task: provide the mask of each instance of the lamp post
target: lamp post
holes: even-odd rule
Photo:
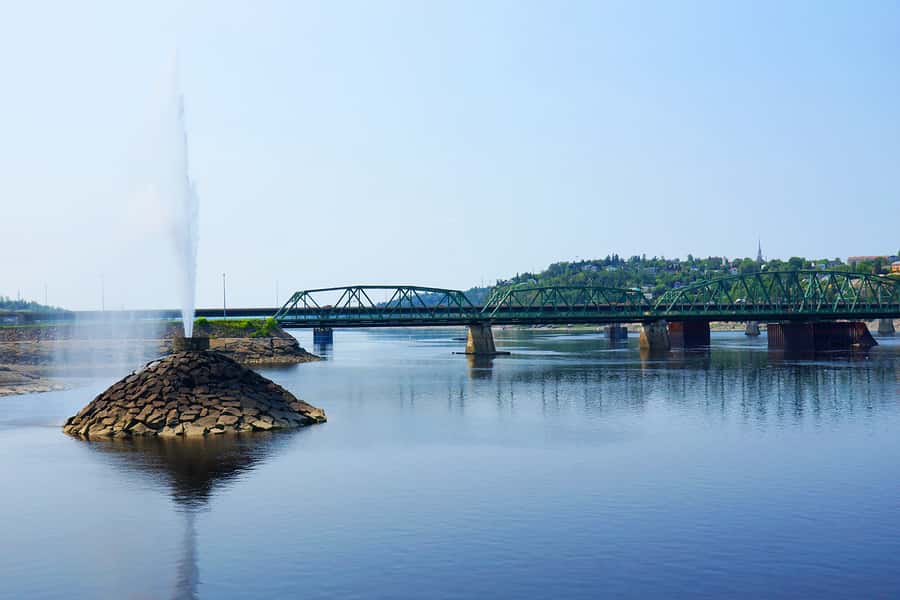
[[[223,271],[222,275],[223,287],[223,319],[227,318],[226,291],[226,275]]]

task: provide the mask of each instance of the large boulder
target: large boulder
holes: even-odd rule
[[[85,438],[109,437],[203,435],[300,427],[326,421],[325,412],[298,399],[288,391],[223,354],[208,352],[180,352],[152,362],[114,384],[67,421],[63,428],[66,433]]]

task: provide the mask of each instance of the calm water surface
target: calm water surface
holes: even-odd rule
[[[451,352],[462,348],[462,330],[337,331],[326,362],[263,371],[299,396],[327,411],[329,423],[287,434],[213,439],[201,442],[88,443],[63,436],[60,424],[113,380],[83,380],[71,391],[0,399],[0,469],[5,480],[0,498],[0,598],[333,598],[880,597],[900,597],[900,339],[885,340],[865,359],[788,360],[767,354],[764,340],[716,332],[711,351],[643,360],[635,345],[612,346],[598,334],[540,330],[497,332],[498,343],[514,355],[475,365]],[[300,332],[301,344],[311,347],[311,333]]]

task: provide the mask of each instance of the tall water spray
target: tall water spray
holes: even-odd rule
[[[162,169],[159,180],[161,200],[171,202],[172,217],[171,224],[176,258],[177,282],[185,337],[191,337],[195,310],[198,218],[198,197],[189,173],[187,130],[185,120],[184,97],[180,87],[176,57],[173,69],[172,86],[161,124],[163,140],[162,150],[170,156],[160,162]]]

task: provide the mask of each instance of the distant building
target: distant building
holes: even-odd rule
[[[880,259],[884,262],[891,262],[892,260],[896,260],[897,257],[886,255],[881,255],[877,256],[873,255],[874,256],[849,256],[847,260],[848,265],[853,266],[861,262],[873,262]]]
[[[891,263],[891,273],[900,273],[900,261],[896,261]]]
[[[734,267],[732,267],[729,269],[729,273],[732,275],[737,275],[739,271],[738,272],[738,268]]]

